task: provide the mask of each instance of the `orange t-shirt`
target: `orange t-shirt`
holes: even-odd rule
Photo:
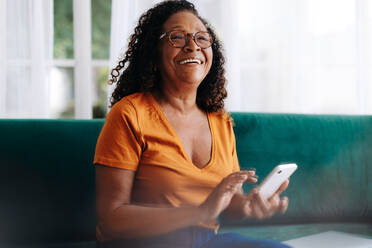
[[[212,148],[211,159],[204,168],[199,168],[192,163],[183,146],[178,135],[167,119],[159,105],[150,93],[135,93],[124,98],[115,104],[107,115],[106,120],[97,142],[94,163],[129,170],[136,171],[132,192],[132,202],[136,204],[146,204],[177,207],[186,206],[197,206],[201,204],[224,177],[233,172],[240,171],[235,147],[235,139],[229,114],[207,113],[212,139]],[[218,226],[215,221],[214,223],[200,223],[201,226],[217,230]]]

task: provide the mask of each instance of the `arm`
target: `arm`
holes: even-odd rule
[[[130,203],[131,194],[135,173],[134,171],[112,168],[98,165],[96,168],[96,178],[97,212],[98,224],[104,240],[112,240],[117,239],[147,237],[164,234],[185,227],[199,224],[201,222],[215,219],[229,204],[232,197],[241,186],[244,181],[250,180],[250,172],[240,172],[234,173],[223,179],[220,183],[200,206],[191,207],[169,208],[161,208],[138,206]]]
[[[201,208],[197,207],[171,208],[165,208],[145,207],[131,204],[130,200],[135,171],[112,168],[98,165],[96,168],[96,192],[97,200],[96,200],[98,224],[103,236],[103,240],[144,237],[159,235],[181,228],[197,224],[205,219],[205,215]]]

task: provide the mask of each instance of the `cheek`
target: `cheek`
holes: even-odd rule
[[[173,61],[174,57],[174,51],[171,50],[173,49],[170,49],[168,44],[162,44],[159,49],[158,52],[158,54],[160,58],[158,61],[159,61],[159,65],[164,68],[172,66]]]
[[[212,65],[213,59],[213,53],[211,48],[209,52],[208,50],[207,57],[208,64],[207,67],[208,67],[208,71],[209,71]]]
[[[163,52],[161,55],[161,58],[159,59],[159,63],[158,63],[160,68],[165,72],[169,71],[173,66],[172,61],[168,54]]]

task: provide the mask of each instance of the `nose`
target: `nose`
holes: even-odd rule
[[[188,38],[185,45],[183,49],[184,49],[185,52],[187,52],[200,51],[201,49],[196,43],[194,39],[193,40],[193,35],[191,34],[187,34],[187,38]]]

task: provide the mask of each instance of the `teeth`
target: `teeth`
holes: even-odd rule
[[[195,63],[193,62],[200,64],[201,64],[201,61],[197,59],[185,59],[187,60],[183,60],[178,63],[182,65],[188,63],[193,63]]]

